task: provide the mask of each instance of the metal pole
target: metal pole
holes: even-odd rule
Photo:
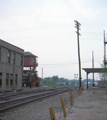
[[[43,78],[43,67],[42,69],[42,80]]]
[[[79,68],[79,90],[81,87],[81,63],[80,56],[80,52],[79,39],[79,34],[80,36],[79,29],[81,28],[79,28],[81,24],[77,21],[77,20],[73,22],[77,23],[75,25],[77,26],[75,26],[77,29],[77,33],[76,31],[77,35],[77,39],[78,49],[78,56]]]
[[[92,68],[94,68],[94,54],[92,50]],[[93,86],[95,86],[94,81],[94,71],[93,74]]]
[[[42,69],[42,83],[43,81],[43,67]]]

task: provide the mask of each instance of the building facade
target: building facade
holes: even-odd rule
[[[24,50],[15,46],[0,39],[0,91],[9,91],[18,90],[22,89],[22,82],[23,70],[24,54]]]

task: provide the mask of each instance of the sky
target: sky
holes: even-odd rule
[[[77,37],[74,19],[81,23],[80,29],[81,28],[80,32],[81,36],[79,36],[80,44],[81,71],[82,70],[81,74],[83,80],[86,78],[86,73],[82,69],[83,68],[92,68],[92,50],[94,53],[94,67],[99,68],[103,62],[104,53],[103,34],[104,29],[107,34],[107,9],[106,4],[107,6],[107,0],[0,0],[0,39],[10,43],[34,54],[38,57],[38,65],[37,69],[39,77],[42,77],[42,67],[43,69],[43,77],[51,77],[55,75],[66,78],[70,79],[75,79],[74,74],[79,74],[78,56]],[[99,79],[99,74],[95,74],[95,80]],[[92,74],[89,74],[89,78],[93,79],[92,78]]]

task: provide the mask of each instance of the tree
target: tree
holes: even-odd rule
[[[76,80],[76,85],[79,85],[79,80]]]
[[[46,83],[46,80],[44,80],[44,83]]]
[[[100,77],[100,78],[102,82],[106,87],[107,85],[107,70],[106,66],[101,64],[102,70],[100,74],[99,73]]]
[[[69,82],[67,81],[64,83],[67,85],[69,85]]]
[[[76,80],[75,81],[74,79],[70,81],[70,85],[75,86]]]
[[[53,76],[52,79],[52,81],[56,82],[54,83],[58,82],[59,79],[58,76]]]

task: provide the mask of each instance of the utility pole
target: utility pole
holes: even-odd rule
[[[42,82],[43,80],[43,67],[42,69]]]
[[[81,78],[82,80],[81,75],[81,65],[80,54],[80,50],[79,41],[79,37],[80,33],[79,32],[80,28],[79,28],[81,24],[76,20],[74,20],[75,24],[75,28],[77,28],[76,34],[77,32],[77,38],[78,50],[78,56],[79,68],[79,90],[81,87]]]
[[[103,33],[104,33],[104,63],[105,61],[106,49],[105,38],[105,29]]]
[[[105,29],[104,32],[104,66],[106,69],[106,46],[107,42],[105,40]]]
[[[92,50],[92,67],[94,70],[94,54]],[[92,86],[94,87],[95,86],[94,81],[94,71],[93,74],[93,82]]]

